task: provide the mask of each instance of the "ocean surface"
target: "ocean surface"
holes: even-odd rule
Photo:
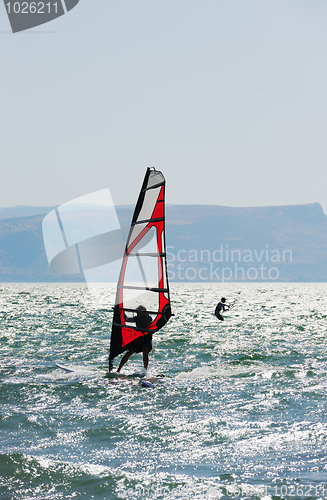
[[[107,307],[95,308],[89,298],[87,287],[79,284],[0,284],[1,398],[0,421],[0,500],[87,499],[239,499],[327,499],[327,284],[176,284],[172,283],[171,291],[174,316],[164,328],[154,336],[154,348],[150,355],[150,375],[165,374],[154,382],[154,388],[141,388],[139,379],[105,379],[115,286],[104,287],[100,295]],[[219,323],[212,312],[222,295],[235,304]],[[141,355],[134,355],[123,369],[124,373],[132,373],[142,366]],[[55,366],[58,361],[74,367],[74,372],[68,373]]]

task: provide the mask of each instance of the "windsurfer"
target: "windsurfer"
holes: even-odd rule
[[[142,186],[135,208],[127,240],[116,290],[116,294],[110,344],[109,361],[109,373],[113,368],[113,359],[122,354],[122,359],[118,368],[118,373],[134,352],[143,353],[143,359],[144,367],[147,368],[149,355],[152,347],[152,335],[163,327],[171,316],[168,276],[166,263],[165,224],[165,179],[162,173],[149,167],[146,172]],[[126,318],[131,310],[133,318]],[[146,297],[146,303],[139,297]],[[141,308],[140,301],[144,304]],[[130,322],[134,322],[133,326]]]
[[[215,310],[215,316],[216,316],[218,320],[224,321],[224,319],[220,312],[223,311],[229,310],[230,307],[227,303],[226,305],[226,300],[223,296],[220,301],[218,303]]]
[[[129,349],[122,358],[116,373],[119,373],[128,360],[132,354],[142,352],[143,356],[143,363],[145,371],[147,370],[149,361],[149,353],[152,349],[152,332],[145,335],[140,337],[139,337],[132,342]],[[146,328],[152,323],[152,319],[144,306],[141,305],[136,308],[137,314],[136,316],[129,318],[125,316],[126,322],[135,322],[138,328]]]

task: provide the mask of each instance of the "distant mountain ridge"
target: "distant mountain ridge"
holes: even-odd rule
[[[50,211],[54,207],[36,207],[24,205],[17,206],[4,208],[0,208],[0,219],[8,219],[22,217],[28,217],[36,215],[44,215]]]
[[[166,210],[167,227],[166,234],[169,275],[172,281],[327,281],[327,217],[318,203],[304,205],[244,208],[204,205],[167,205]],[[43,243],[42,228],[43,217],[54,207],[40,207],[18,206],[0,209],[0,282],[9,282],[84,281],[83,275],[63,275],[52,272],[49,268]],[[122,226],[129,226],[133,210],[132,206],[117,207],[117,213]]]

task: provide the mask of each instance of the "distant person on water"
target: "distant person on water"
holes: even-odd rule
[[[222,315],[221,316],[221,311],[225,312],[223,311],[229,310],[230,306],[227,304],[226,303],[226,299],[223,297],[218,303],[215,310],[215,316],[216,316],[218,320],[224,321],[224,319]]]
[[[152,333],[148,333],[144,332],[147,333],[143,336],[139,337],[132,342],[129,349],[122,358],[116,373],[119,373],[128,360],[132,354],[142,352],[143,356],[143,362],[145,373],[147,369],[149,361],[149,353],[152,349]],[[141,305],[136,308],[137,315],[130,318],[126,317],[126,322],[135,322],[137,328],[146,328],[152,323],[152,319],[144,306]]]

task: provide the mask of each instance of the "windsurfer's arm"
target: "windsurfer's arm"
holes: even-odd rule
[[[136,320],[136,316],[132,317],[128,317],[126,313],[124,312],[125,323],[126,322],[135,322]]]
[[[125,321],[128,322],[136,322],[136,316],[134,317],[127,317],[125,314]]]

